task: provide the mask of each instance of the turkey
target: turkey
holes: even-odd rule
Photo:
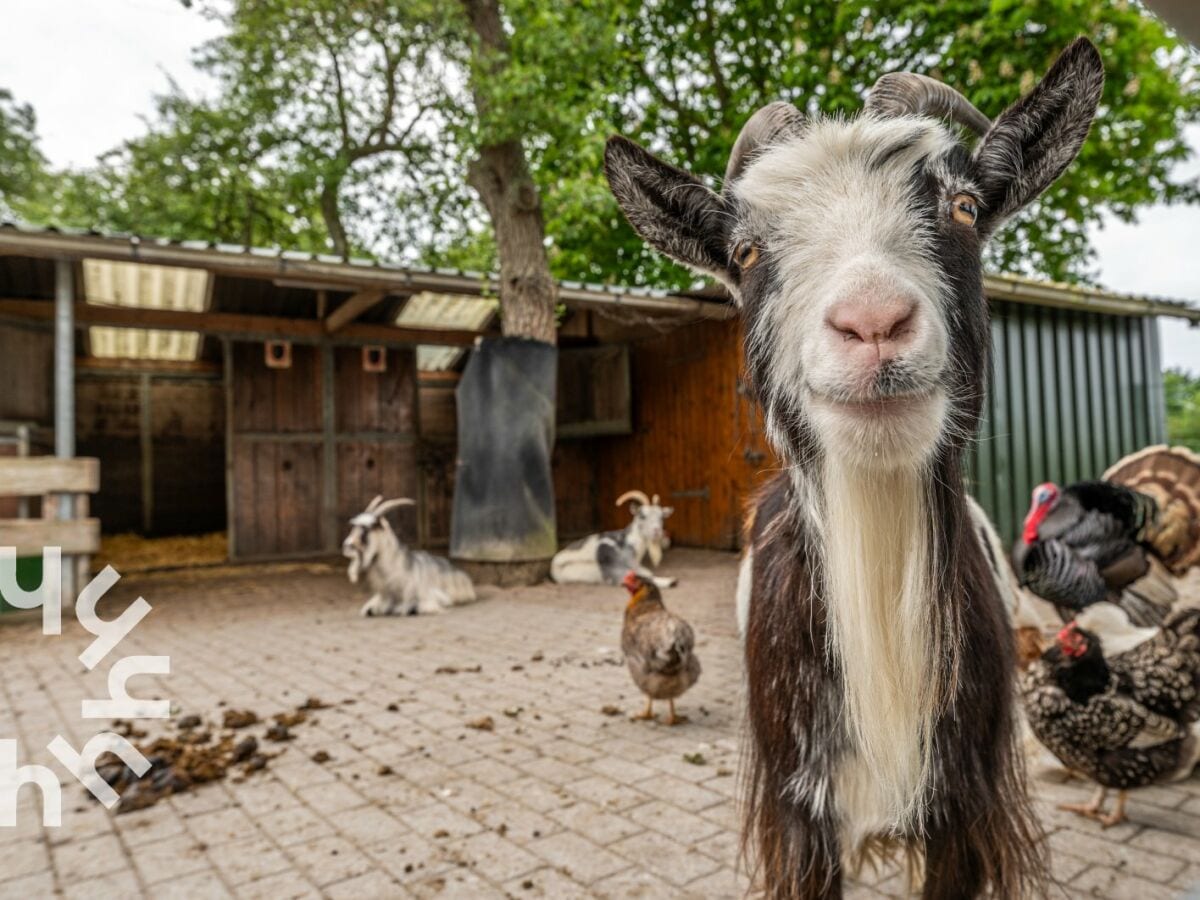
[[[1062,488],[1048,482],[1035,488],[1023,531],[1013,550],[1013,566],[1022,585],[1054,605],[1064,622],[1092,604],[1108,600],[1123,609],[1136,626],[1160,625],[1177,598],[1171,576],[1181,576],[1200,559],[1200,457],[1183,447],[1154,446],[1125,457],[1106,472],[1103,480],[1081,482]]]
[[[1086,775],[1100,787],[1088,804],[1061,807],[1098,820],[1105,827],[1124,821],[1127,790],[1187,777],[1200,759],[1200,608],[1174,611],[1152,636],[1126,629],[1129,639],[1117,654],[1105,647],[1106,641],[1074,620],[1060,631],[1055,642],[1026,673],[1022,681],[1022,695],[1029,725],[1039,741],[1070,769]],[[1118,789],[1118,798],[1111,813],[1101,812],[1109,789]]]

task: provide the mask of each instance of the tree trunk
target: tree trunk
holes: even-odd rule
[[[555,318],[557,288],[550,271],[544,243],[545,232],[539,193],[532,178],[521,141],[514,138],[484,145],[469,170],[468,179],[480,196],[492,219],[499,259],[502,332],[507,337],[526,337],[554,345],[557,337]],[[500,12],[499,0],[462,0],[477,41],[475,79],[484,78],[489,71],[500,71],[509,48]],[[491,111],[489,98],[476,79],[473,91],[478,116],[486,133]]]
[[[338,194],[339,182],[331,179],[326,179],[323,184],[320,199],[320,208],[335,254],[344,259],[349,259],[349,252],[347,236],[341,217]]]

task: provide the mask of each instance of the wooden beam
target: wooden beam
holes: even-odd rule
[[[148,373],[154,375],[203,375],[213,377],[221,377],[221,367],[218,362],[207,360],[173,360],[88,357],[76,359],[77,372],[81,374],[94,373],[132,374]]]
[[[359,317],[363,313],[384,299],[386,292],[377,290],[365,290],[354,294],[348,298],[325,318],[325,331],[330,334],[336,333]]]
[[[0,457],[0,496],[36,496],[52,493],[94,493],[99,490],[100,478],[99,460],[92,458],[63,459],[48,457]]]
[[[324,323],[317,320],[212,312],[201,312],[78,304],[75,308],[76,326],[101,325],[130,328],[189,331],[245,339],[268,339],[285,338],[300,342],[317,342],[327,336]],[[393,325],[352,323],[338,331],[339,340],[385,344],[420,344],[458,346],[470,346],[478,336],[477,332],[433,329],[401,328]],[[0,299],[0,316],[37,321],[53,320],[53,304],[37,300]]]
[[[46,547],[60,547],[64,556],[80,554],[94,554],[100,550],[100,521],[95,518],[65,520],[29,519],[24,520],[0,519],[0,546],[16,546],[17,555],[39,555]]]

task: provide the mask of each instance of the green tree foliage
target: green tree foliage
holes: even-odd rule
[[[489,220],[466,182],[468,165],[484,142],[519,137],[542,198],[550,263],[558,277],[675,287],[691,284],[694,277],[645,249],[620,216],[603,180],[602,153],[605,136],[620,130],[677,163],[717,180],[739,128],[756,107],[782,96],[813,114],[852,114],[880,74],[900,68],[930,74],[962,90],[982,111],[994,116],[1028,90],[1072,37],[1086,33],[1100,46],[1108,77],[1099,117],[1077,165],[993,244],[992,267],[1064,280],[1088,280],[1093,273],[1087,230],[1109,215],[1128,221],[1152,201],[1196,202],[1197,184],[1172,182],[1170,168],[1188,154],[1182,128],[1200,119],[1200,56],[1180,44],[1137,3],[1108,0],[861,0],[854,3],[801,0],[505,0],[509,55],[484,82],[487,112],[480,118],[471,89],[471,37],[458,3],[435,0],[238,0],[200,9],[224,17],[229,33],[206,46],[197,63],[215,76],[220,89],[210,101],[196,102],[175,91],[162,99],[148,134],[115,150],[93,171],[59,179],[48,214],[62,222],[178,236],[373,254],[434,264],[488,269],[496,264]]]
[[[1184,48],[1137,4],[1107,0],[879,0],[850,3],[754,0],[645,0],[630,5],[618,31],[635,83],[621,88],[613,117],[620,130],[696,172],[719,176],[742,123],[754,109],[774,99],[788,99],[810,114],[849,114],[858,108],[878,75],[895,69],[926,73],[959,89],[984,112],[993,117],[1030,89],[1064,46],[1081,33],[1095,40],[1105,61],[1107,81],[1097,121],[1076,165],[1031,209],[994,241],[989,262],[996,269],[1066,280],[1088,280],[1092,259],[1086,231],[1107,213],[1131,221],[1139,207],[1159,200],[1196,202],[1196,183],[1176,184],[1168,176],[1173,163],[1189,155],[1181,130],[1200,118],[1200,66],[1196,52]],[[638,243],[609,204],[607,247],[565,246],[572,259],[593,259],[593,273],[632,282],[688,283],[688,275],[667,269]],[[575,188],[587,208],[561,212],[563,218],[595,219],[597,210],[587,204],[600,194]],[[587,240],[592,231],[563,226],[563,231]]]
[[[38,146],[35,112],[30,105],[18,102],[8,90],[0,89],[0,216],[25,215],[30,211],[32,199],[46,190],[46,160]]]
[[[1200,378],[1181,368],[1170,368],[1163,373],[1167,421],[1168,440],[1172,445],[1179,444],[1186,446],[1195,451],[1200,452]]]

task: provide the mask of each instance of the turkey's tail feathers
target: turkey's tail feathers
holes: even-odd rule
[[[1155,557],[1148,556],[1149,569],[1143,576],[1125,587],[1118,601],[1118,605],[1128,613],[1133,624],[1143,627],[1161,625],[1178,599],[1178,594],[1172,577],[1166,566]]]
[[[1175,576],[1181,575],[1200,561],[1200,456],[1186,448],[1156,445],[1126,456],[1108,469],[1104,475],[1105,480],[1127,487],[1152,498],[1158,507],[1156,516],[1147,524],[1141,537]]]

